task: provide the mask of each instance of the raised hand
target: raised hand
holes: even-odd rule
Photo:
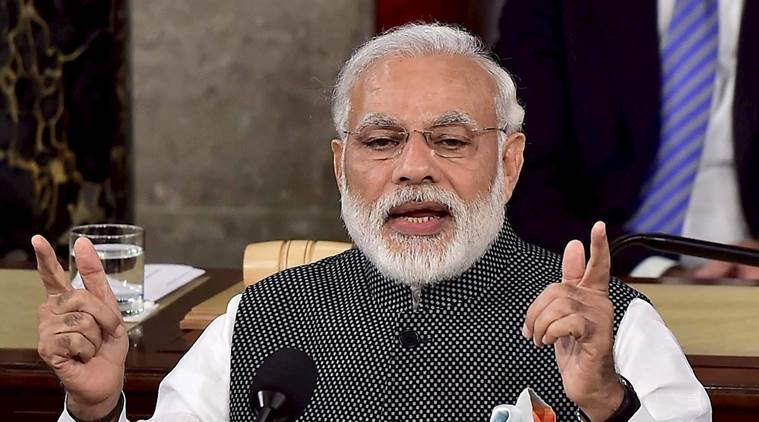
[[[38,309],[39,355],[52,369],[63,384],[68,394],[67,406],[70,413],[84,419],[96,419],[107,415],[116,405],[121,393],[124,375],[124,364],[128,349],[128,338],[117,303],[108,283],[100,260],[91,242],[84,238],[77,239],[74,247],[77,267],[87,290],[73,289],[66,274],[58,262],[53,249],[41,235],[32,237],[32,245],[35,249],[38,271],[47,292],[47,300]]]
[[[609,247],[604,224],[598,221],[591,230],[591,257],[586,267],[584,248],[580,241],[574,240],[568,243],[564,252],[562,267],[562,281],[548,286],[534,301],[527,312],[523,334],[538,346],[554,345],[555,354],[567,396],[593,420],[605,420],[614,413],[624,398],[624,388],[619,382],[613,363],[613,306],[608,295],[610,272],[610,260]]]

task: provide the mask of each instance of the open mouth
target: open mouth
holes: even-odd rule
[[[451,220],[451,215],[448,208],[442,204],[434,202],[408,202],[390,209],[388,215],[387,221],[391,228],[400,233],[411,235],[433,235],[438,233],[443,229],[444,225]]]

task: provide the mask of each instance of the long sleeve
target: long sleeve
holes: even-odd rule
[[[229,405],[229,383],[231,348],[231,343],[235,317],[240,299],[239,294],[229,302],[226,313],[220,316],[211,323],[191,348],[178,363],[176,367],[164,378],[159,387],[156,410],[150,421],[219,421],[228,419]],[[74,422],[65,408],[58,422]],[[118,422],[128,422],[126,415],[127,399]]]
[[[711,405],[705,390],[697,379],[677,341],[660,316],[650,304],[640,299],[636,299],[630,303],[618,330],[614,348],[614,357],[618,372],[631,382],[641,402],[641,407],[631,420],[632,422],[667,421],[707,422],[711,420]]]

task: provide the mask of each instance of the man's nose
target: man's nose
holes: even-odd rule
[[[437,159],[433,150],[429,147],[423,134],[416,132],[412,132],[409,136],[408,140],[400,154],[396,159],[393,175],[393,181],[397,184],[411,184],[434,183],[439,181],[439,171]]]

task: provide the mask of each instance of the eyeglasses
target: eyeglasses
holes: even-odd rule
[[[412,133],[416,132],[422,134],[427,144],[438,156],[446,158],[470,158],[477,152],[477,145],[475,138],[484,133],[494,131],[507,132],[504,128],[492,127],[477,129],[462,124],[434,126],[424,130],[413,129],[409,131],[399,127],[371,125],[363,128],[359,131],[343,131],[348,135],[352,135],[358,142],[358,152],[364,158],[370,160],[386,160],[393,159],[401,154]]]

